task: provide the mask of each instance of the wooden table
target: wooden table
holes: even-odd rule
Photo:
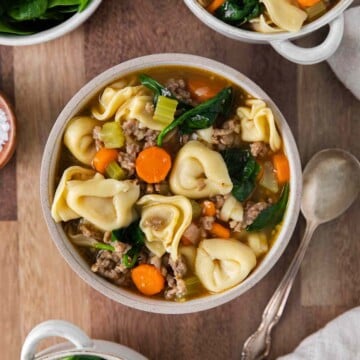
[[[16,105],[19,133],[17,152],[10,164],[0,172],[0,234],[2,249],[0,256],[2,267],[0,274],[0,347],[3,359],[18,359],[23,340],[33,326],[47,319],[66,319],[80,326],[92,337],[115,341],[133,348],[152,359],[238,359],[244,341],[257,327],[264,307],[280,280],[291,260],[304,229],[304,221],[300,220],[295,233],[286,251],[272,271],[256,286],[238,299],[215,309],[191,315],[177,316],[150,314],[128,308],[109,300],[89,287],[68,267],[50,239],[41,211],[39,199],[39,171],[43,149],[49,132],[59,112],[75,92],[90,79],[109,67],[131,58],[147,54],[165,52],[183,52],[205,56],[225,63],[246,74],[270,94],[285,116],[297,140],[304,165],[316,151],[329,147],[340,147],[360,156],[359,127],[360,103],[340,83],[326,63],[310,66],[297,66],[280,57],[269,46],[245,44],[228,39],[208,29],[192,15],[181,1],[106,0],[94,16],[82,27],[65,37],[42,45],[16,48],[0,47],[0,88],[10,96]],[[342,312],[360,304],[360,277],[359,202],[337,221],[319,228],[316,233],[292,292],[284,315],[274,334],[271,358],[291,351],[305,337]],[[313,43],[314,38],[305,41]]]

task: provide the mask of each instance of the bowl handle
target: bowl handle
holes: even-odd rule
[[[29,333],[23,345],[21,353],[21,360],[31,360],[35,359],[36,348],[40,341],[46,338],[53,337],[61,337],[66,339],[75,345],[76,349],[81,349],[93,346],[92,340],[78,327],[68,322],[60,320],[49,320],[38,325]]]
[[[290,40],[274,41],[270,42],[271,46],[282,56],[291,61],[299,64],[308,65],[318,63],[327,59],[336,51],[340,44],[343,36],[344,28],[344,16],[342,14],[329,24],[330,29],[326,39],[320,45],[310,48],[303,48],[296,45],[289,41]]]

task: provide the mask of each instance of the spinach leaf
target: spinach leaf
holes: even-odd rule
[[[13,19],[19,21],[28,20],[32,20],[38,18],[43,15],[46,11],[48,7],[48,0],[15,0],[8,8],[7,14]]]
[[[128,250],[126,254],[123,254],[122,261],[126,267],[131,268],[134,266],[138,258],[138,256],[145,242],[145,236],[141,229],[139,225],[139,221],[134,221],[136,222],[131,223],[128,227],[115,230],[112,231],[111,237],[113,241],[116,240],[132,245],[131,249]]]
[[[184,111],[186,111],[192,109],[192,106],[178,99],[172,94],[170,90],[165,87],[154,79],[149,76],[145,74],[140,74],[139,77],[141,84],[145,86],[154,92],[154,102],[156,105],[159,95],[164,96],[177,100],[178,102],[177,110]]]
[[[0,18],[0,33],[4,33],[22,35],[28,35],[34,33],[30,31],[24,31],[15,27],[13,24],[11,24]]]
[[[260,169],[259,165],[251,154],[249,150],[246,150],[238,148],[232,148],[221,151],[221,154],[224,160],[228,170],[231,179],[233,183],[233,187],[232,194],[238,201],[244,201],[250,196],[254,189],[256,185],[256,178],[258,173]]]
[[[288,202],[289,190],[289,184],[287,183],[283,188],[280,198],[277,203],[273,204],[265,209],[258,215],[253,223],[246,228],[247,231],[258,231],[270,226],[274,226],[281,222],[283,218],[286,208]]]
[[[62,360],[105,360],[102,358],[97,356],[89,355],[72,355],[59,359]]]
[[[184,133],[190,133],[198,129],[201,129],[209,127],[214,124],[215,121],[219,115],[227,116],[231,109],[232,97],[233,92],[231,87],[227,87],[222,90],[214,97],[202,103],[196,107],[182,114],[164,129],[162,130],[157,139],[157,144],[161,146],[164,138],[168,133],[177,127]]]
[[[252,19],[259,16],[264,10],[264,6],[260,2],[259,0],[227,0],[215,11],[215,16],[227,23],[234,25],[239,26]]]

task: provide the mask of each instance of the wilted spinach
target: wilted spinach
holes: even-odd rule
[[[259,16],[264,10],[264,6],[260,2],[259,0],[226,0],[217,10],[215,13],[215,16],[227,23],[237,26],[239,26],[252,19]]]
[[[145,236],[141,229],[139,225],[139,221],[134,221],[136,222],[131,223],[128,227],[115,230],[112,231],[111,237],[113,241],[116,240],[129,244],[132,246],[122,258],[122,261],[127,268],[132,268],[135,264],[138,258],[138,256],[145,242]]]
[[[256,178],[258,173],[260,169],[259,165],[251,154],[249,150],[246,150],[238,148],[232,148],[221,151],[221,154],[225,162],[231,179],[233,183],[233,187],[232,194],[238,201],[244,201],[250,196],[254,189],[256,185]]]
[[[270,226],[274,226],[281,222],[283,218],[286,208],[288,200],[289,192],[289,185],[288,183],[284,185],[280,198],[277,203],[273,204],[262,211],[256,218],[253,223],[246,228],[247,231],[258,231]]]
[[[214,97],[204,102],[192,109],[182,114],[164,129],[159,135],[157,139],[157,144],[161,147],[164,137],[178,126],[181,132],[187,134],[199,129],[207,128],[214,124],[219,115],[227,116],[231,108],[233,91],[231,87],[227,87],[222,90]]]
[[[30,34],[50,28],[64,21],[77,12],[80,12],[87,7],[91,0],[3,0],[0,6],[0,32],[21,35],[25,35]]]

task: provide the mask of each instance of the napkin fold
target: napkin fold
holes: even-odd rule
[[[355,308],[346,312],[330,322],[322,329],[303,340],[293,353],[281,357],[276,360],[351,360],[360,359],[360,307]]]
[[[337,51],[327,60],[331,68],[342,83],[360,100],[360,6],[349,9],[344,13],[345,19],[344,37]]]

